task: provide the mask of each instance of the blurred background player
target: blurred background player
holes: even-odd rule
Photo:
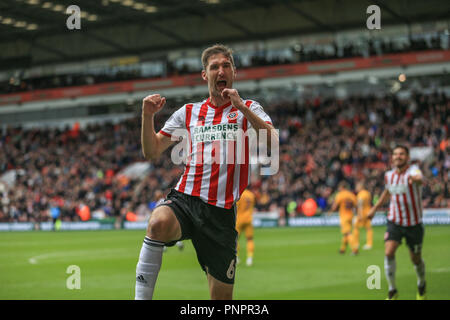
[[[338,184],[338,192],[332,205],[331,212],[329,213],[336,211],[339,207],[339,212],[341,231],[342,234],[341,245],[339,253],[344,254],[346,250],[349,243],[351,244],[351,239],[352,221],[354,214],[354,210],[356,206],[356,197],[353,192],[350,191],[347,182],[343,181]],[[352,251],[353,254],[357,254],[359,251]]]
[[[368,218],[372,219],[378,209],[390,197],[390,201],[389,212],[387,218],[387,231],[385,234],[385,272],[389,286],[388,300],[395,300],[399,297],[395,282],[396,266],[395,253],[404,236],[410,252],[410,257],[414,265],[418,280],[417,284],[418,286],[417,300],[426,300],[425,265],[421,255],[424,232],[424,227],[422,223],[422,215],[421,186],[423,182],[423,176],[421,171],[417,165],[409,165],[409,148],[399,145],[393,149],[392,159],[394,168],[386,173],[384,178],[385,184],[385,189],[380,197],[378,201],[368,214]]]
[[[364,227],[366,230],[366,243],[363,248],[364,250],[368,250],[372,249],[373,241],[373,232],[370,219],[367,219],[367,214],[369,213],[371,206],[371,195],[369,191],[365,189],[363,182],[357,182],[356,187],[357,197],[356,195],[357,203],[357,214],[353,229],[352,238],[352,244],[353,252],[359,251],[359,229]]]
[[[245,232],[247,254],[246,263],[247,266],[253,266],[254,246],[254,242],[253,238],[254,234],[253,222],[252,221],[253,217],[253,213],[255,205],[255,196],[253,192],[246,188],[240,198],[236,205],[237,211],[237,216],[236,229],[238,233],[237,252],[237,263],[240,263],[239,256],[239,239],[242,232]]]

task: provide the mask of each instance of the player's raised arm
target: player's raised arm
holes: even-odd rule
[[[372,207],[367,216],[368,219],[372,219],[374,216],[376,212],[389,198],[390,200],[390,193],[388,189],[385,189],[381,195],[379,199],[376,204]]]
[[[222,91],[222,97],[226,99],[230,99],[234,107],[241,111],[250,123],[255,130],[259,138],[260,130],[266,130],[267,136],[266,135],[267,146],[268,150],[271,150],[271,146],[272,138],[278,145],[279,141],[279,137],[277,132],[273,125],[267,123],[257,115],[249,108],[247,108],[240,97],[238,91],[235,89],[227,88]]]
[[[410,184],[410,185],[414,183],[419,185],[423,185],[424,184],[424,180],[423,175],[420,169],[416,168],[408,178],[408,184]]]
[[[173,142],[170,137],[165,136],[160,133],[156,133],[154,129],[154,115],[164,107],[166,101],[165,97],[162,97],[158,94],[154,94],[148,96],[143,99],[142,114],[142,118],[141,141],[143,154],[146,160],[157,160],[160,156]]]

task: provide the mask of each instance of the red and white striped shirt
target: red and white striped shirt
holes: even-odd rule
[[[410,184],[407,182],[410,175],[423,175],[417,165],[411,165],[413,166],[408,166],[406,170],[400,173],[395,169],[389,171],[385,173],[385,188],[387,188],[391,195],[389,211],[387,219],[400,226],[413,226],[422,223],[423,210],[422,209],[422,187],[416,183]]]
[[[175,188],[179,192],[198,197],[206,203],[216,206],[229,209],[237,201],[244,190],[248,185],[250,177],[250,166],[248,136],[242,146],[242,157],[245,161],[237,161],[236,140],[231,137],[240,129],[244,132],[251,128],[251,124],[238,109],[232,106],[230,102],[220,107],[214,106],[208,99],[198,103],[186,104],[175,112],[166,122],[160,133],[170,138],[176,129],[187,129],[188,134],[189,148],[185,169]],[[244,100],[245,105],[264,121],[271,124],[271,120],[258,102],[251,100]],[[225,159],[234,159],[234,161],[225,161]],[[220,159],[220,161],[212,161],[212,159]]]

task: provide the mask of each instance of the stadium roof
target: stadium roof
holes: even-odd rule
[[[450,1],[434,0],[421,1],[399,0],[235,0],[61,0],[54,1],[38,0],[1,0],[0,5],[0,69],[26,67],[57,62],[84,61],[90,59],[127,55],[156,54],[170,49],[201,47],[218,42],[226,43],[253,40],[261,40],[276,37],[292,35],[302,35],[320,32],[333,32],[355,28],[365,28],[368,15],[365,11],[369,5],[376,4],[381,8],[381,25],[407,24],[448,19],[450,12]],[[82,15],[81,30],[68,30],[66,8],[73,4],[79,5]]]

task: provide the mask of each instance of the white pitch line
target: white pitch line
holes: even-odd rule
[[[450,272],[450,268],[438,268],[436,269],[432,269],[431,272],[436,273],[448,273]]]
[[[58,255],[61,253],[59,252],[54,252],[52,253],[44,254],[32,257],[28,260],[30,264],[36,264],[38,263],[38,259],[40,259],[48,257],[54,255]]]
[[[38,264],[40,260],[46,259],[52,257],[74,257],[82,256],[84,261],[86,258],[91,259],[98,259],[98,257],[117,258],[121,258],[125,256],[131,256],[135,255],[126,248],[121,248],[119,249],[108,249],[94,250],[92,251],[88,250],[68,251],[70,252],[65,251],[61,251],[48,253],[34,256],[28,259],[29,264]]]

